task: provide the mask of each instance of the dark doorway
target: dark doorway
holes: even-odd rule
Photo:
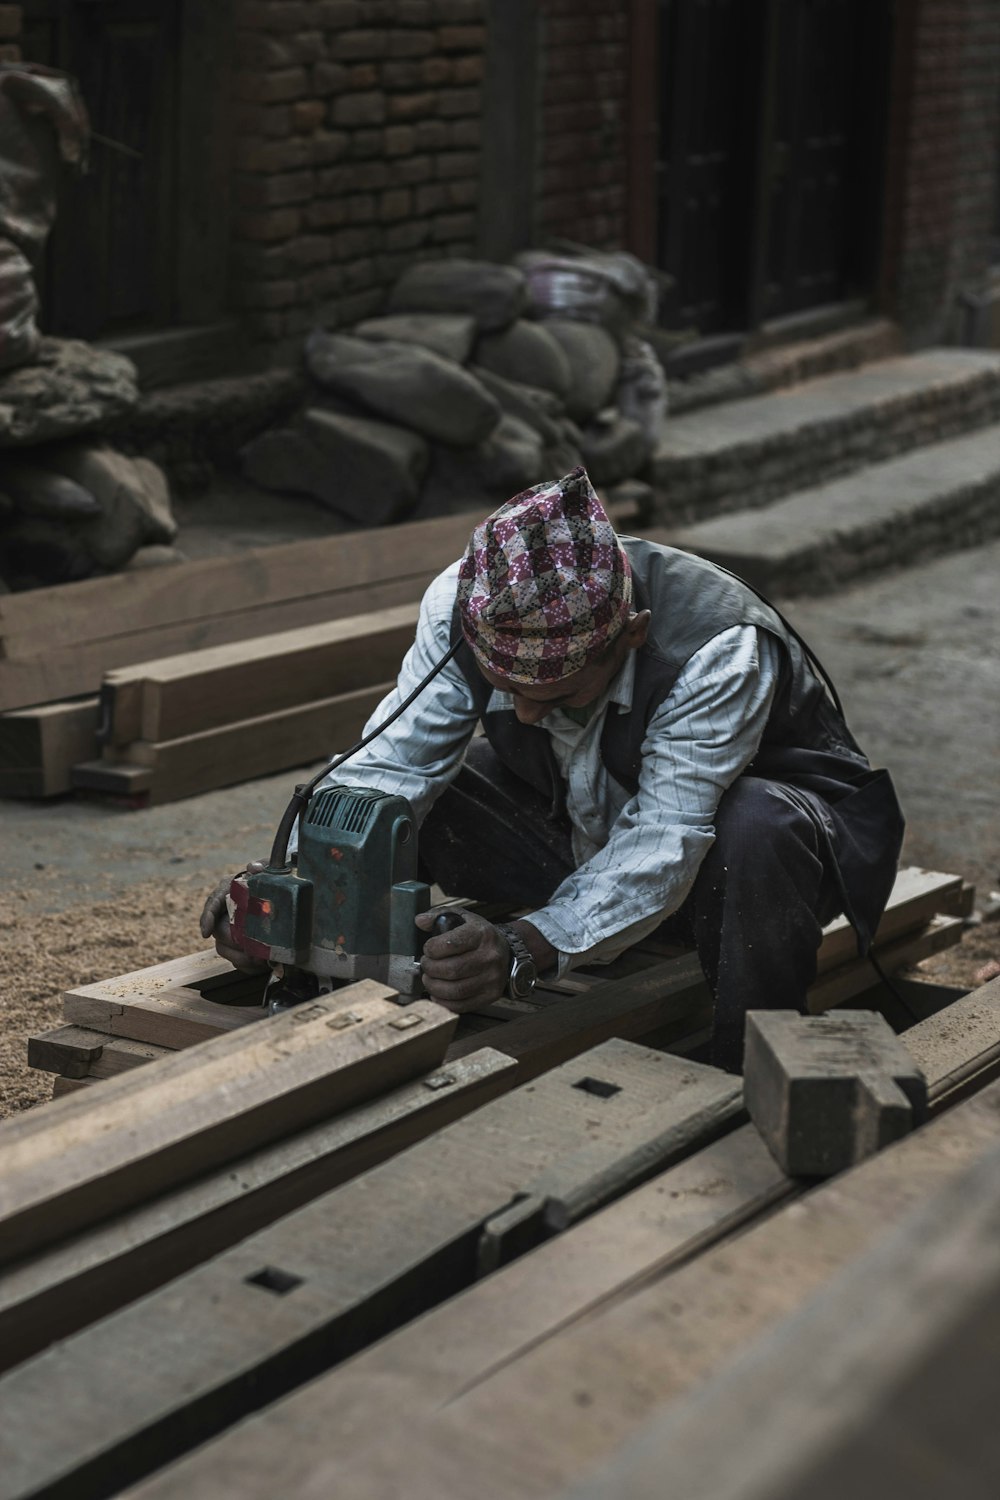
[[[224,0],[25,0],[22,47],[24,58],[58,67],[77,78],[95,134],[87,175],[65,181],[42,283],[43,327],[66,337],[105,338],[217,317],[224,305],[229,150],[212,123],[223,119],[221,88],[225,74],[213,52],[211,28],[227,22]]]
[[[752,330],[766,321],[870,295],[875,277],[889,56],[889,0],[657,0],[659,154],[656,166],[656,259],[676,282],[660,313],[666,326],[695,328],[703,335]]]

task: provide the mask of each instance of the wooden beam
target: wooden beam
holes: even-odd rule
[[[153,806],[330,757],[359,738],[368,719],[394,684],[389,681],[333,696],[169,740],[151,743],[140,740],[118,748],[119,759],[108,764],[112,778],[125,764],[149,770],[148,797]],[[79,772],[82,781],[92,779],[92,766]]]
[[[489,1101],[511,1086],[514,1064],[501,1054],[485,1047],[462,1060],[392,1089],[380,1098],[360,1104],[280,1141],[265,1143],[226,1168],[201,1177],[5,1269],[0,1282],[0,1370],[6,1369],[146,1294],[308,1202],[382,1162]]]
[[[70,770],[75,763],[96,754],[99,710],[97,697],[89,697],[53,703],[39,707],[0,714],[0,795],[49,797],[70,791]]]
[[[313,1499],[331,1493],[329,1463],[336,1454],[338,1500],[380,1499],[398,1488],[422,1496],[434,1449],[451,1442],[450,1409],[467,1408],[458,1425],[461,1462],[445,1475],[441,1496],[466,1495],[471,1475],[478,1487],[484,1464],[470,1450],[494,1430],[488,1391],[497,1387],[522,1426],[504,1453],[487,1455],[498,1477],[482,1479],[488,1493],[550,1495],[585,1466],[538,1475],[550,1434],[560,1461],[565,1457],[563,1435],[584,1423],[583,1450],[609,1451],[615,1439],[603,1440],[605,1389],[562,1362],[557,1380],[545,1393],[533,1378],[530,1398],[516,1402],[517,1371],[552,1355],[561,1338],[580,1338],[592,1327],[603,1331],[586,1343],[615,1361],[610,1398],[617,1430],[623,1426],[620,1408],[636,1405],[635,1424],[659,1399],[656,1374],[630,1361],[630,1337],[606,1330],[641,1298],[653,1308],[638,1348],[657,1343],[671,1370],[687,1367],[691,1384],[701,1368],[739,1346],[748,1323],[765,1324],[784,1305],[794,1305],[801,1276],[819,1283],[853,1253],[859,1235],[880,1233],[879,1204],[885,1190],[886,1226],[996,1134],[997,1093],[973,1104],[977,1113],[934,1144],[922,1130],[910,1140],[926,1142],[901,1170],[893,1148],[861,1169],[878,1171],[878,1181],[865,1195],[869,1223],[850,1208],[841,1216],[836,1201],[859,1173],[835,1179],[820,1223],[808,1217],[816,1196],[782,1174],[751,1125],[745,1125],[485,1280],[136,1487],[135,1500],[206,1500],[223,1490],[265,1500],[281,1489]],[[938,1066],[929,1047],[920,1059],[931,1083],[932,1115],[948,1105],[946,1080],[961,1063],[961,1038],[970,1036],[968,1060],[1000,1041],[1000,982],[986,1022],[971,1035],[960,1021]],[[790,1249],[771,1237],[776,1207],[794,1198],[806,1220]],[[766,1237],[734,1288],[733,1261],[746,1237]],[[389,1401],[394,1414],[388,1472],[378,1464],[388,1428],[371,1417]],[[527,1486],[514,1474],[523,1447],[538,1483]],[[411,1480],[400,1455],[412,1442],[421,1471]],[[950,1035],[945,1012],[924,1025]],[[659,1339],[664,1317],[669,1321],[669,1344]]]
[[[101,689],[105,744],[119,747],[135,740],[158,741],[171,740],[244,720],[340,695],[394,679],[403,656],[412,643],[420,606],[415,603],[372,614],[366,614],[155,660],[111,671]]]
[[[68,1079],[99,1079],[108,1078],[168,1055],[168,1049],[150,1044],[116,1037],[90,1029],[69,1025],[33,1035],[28,1040],[28,1062],[30,1067],[54,1073]]]
[[[615,1196],[637,1178],[655,1172],[661,1152],[671,1161],[718,1136],[740,1109],[739,1085],[714,1071],[617,1040],[493,1103],[250,1238],[105,1321],[62,1342],[0,1378],[0,1402],[6,1417],[0,1437],[0,1493],[8,1500],[69,1483],[97,1496],[122,1487],[243,1415],[311,1377],[473,1280],[483,1224],[543,1183],[563,1202]],[[579,1086],[587,1079],[601,1081],[603,1093]],[[156,1350],[156,1358],[136,1359],[138,1350]]]
[[[455,1025],[455,1016],[426,1000],[399,1008],[393,991],[367,980],[255,1025],[243,1034],[222,1037],[106,1083],[99,1091],[2,1123],[0,1141],[5,1167],[0,1186],[0,1258],[9,1262],[235,1158],[265,1141],[281,1137],[437,1065]]]

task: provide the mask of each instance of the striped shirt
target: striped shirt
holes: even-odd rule
[[[567,785],[567,807],[577,868],[556,890],[545,906],[526,917],[560,954],[559,973],[579,962],[608,961],[650,932],[684,901],[714,837],[714,815],[720,797],[757,753],[776,687],[780,662],[778,644],[766,633],[749,626],[723,630],[691,657],[647,727],[637,794],[631,795],[606,770],[598,749],[607,713],[630,713],[637,661],[632,651],[585,725],[556,708],[541,721]],[[451,661],[400,719],[329,779],[406,796],[419,824],[457,772],[479,718],[461,668]],[[434,581],[423,599],[415,640],[402,665],[397,685],[370,719],[366,733],[393,711],[449,648],[458,569],[456,562]],[[489,709],[513,709],[512,695],[494,691]]]

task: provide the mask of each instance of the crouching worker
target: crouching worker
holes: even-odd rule
[[[520,494],[475,529],[465,555],[429,586],[397,686],[372,719],[371,728],[395,709],[460,636],[457,654],[399,719],[332,779],[406,796],[420,825],[421,873],[449,893],[531,910],[529,915],[500,927],[470,914],[461,927],[426,942],[424,982],[430,996],[457,1011],[484,1006],[506,993],[525,993],[536,975],[560,975],[577,963],[609,960],[668,920],[668,933],[693,942],[716,1001],[712,1061],[734,1072],[741,1066],[745,1011],[754,1008],[804,1008],[823,926],[843,911],[865,952],[892,887],[904,826],[890,778],[868,764],[795,634],[750,588],[707,561],[641,538],[617,536],[583,469]],[[227,959],[244,964],[227,931],[221,887],[206,905],[201,927]]]

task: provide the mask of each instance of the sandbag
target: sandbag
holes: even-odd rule
[[[464,313],[473,317],[479,330],[485,332],[504,328],[521,315],[527,300],[525,279],[521,271],[513,266],[450,257],[445,260],[422,262],[407,268],[390,292],[388,304],[390,312]]]

